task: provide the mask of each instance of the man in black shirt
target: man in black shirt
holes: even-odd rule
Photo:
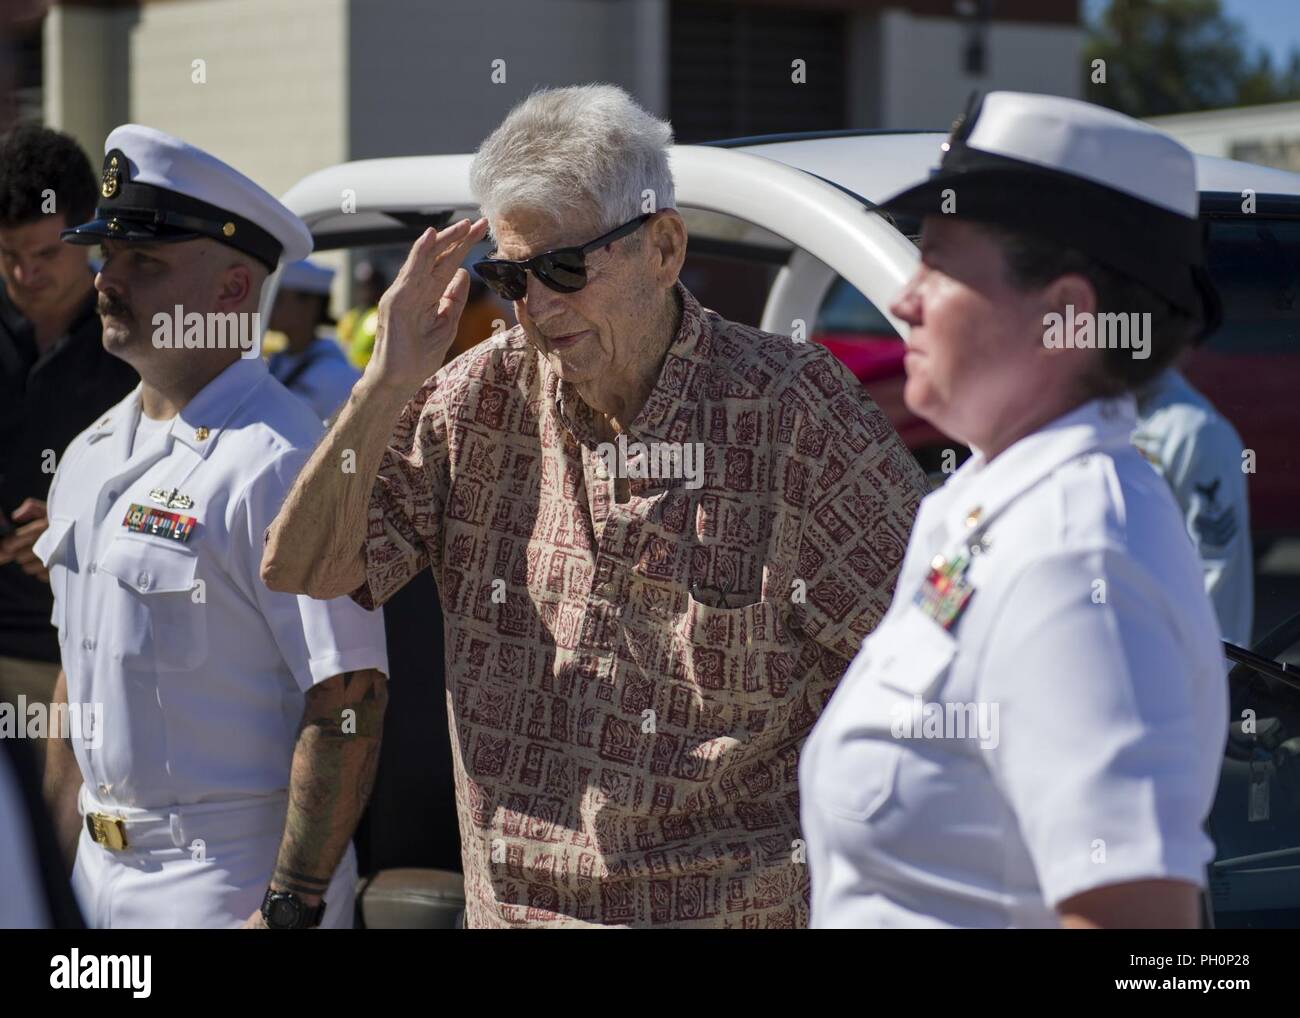
[[[73,438],[124,397],[139,381],[133,369],[103,349],[92,274],[81,249],[60,242],[59,231],[92,217],[98,186],[86,155],[72,138],[35,124],[23,124],[0,140],[0,701],[49,701],[58,673],[60,659],[57,632],[50,624],[52,600],[48,576],[31,547],[47,526],[45,500],[58,458]]]

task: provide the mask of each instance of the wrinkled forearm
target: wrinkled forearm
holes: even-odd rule
[[[327,599],[346,595],[366,580],[362,544],[372,486],[396,420],[410,394],[366,383],[364,378],[356,386],[336,420],[297,477],[268,533],[261,564],[261,578],[269,589]]]
[[[292,761],[287,818],[271,885],[274,889],[292,891],[313,906],[322,897],[344,853],[368,801],[377,768],[387,696],[383,673],[368,670],[338,675],[310,691]]]

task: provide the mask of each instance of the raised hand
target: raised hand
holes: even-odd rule
[[[460,267],[470,248],[487,234],[487,219],[475,221],[462,220],[439,232],[429,229],[416,241],[398,275],[379,301],[377,330],[372,357],[366,369],[366,382],[410,395],[441,367],[454,338],[468,293],[468,273]]]

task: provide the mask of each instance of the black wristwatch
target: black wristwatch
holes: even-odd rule
[[[318,926],[324,916],[326,904],[323,899],[315,909],[310,908],[294,893],[286,891],[276,891],[268,888],[262,902],[261,913],[269,929],[306,929]]]

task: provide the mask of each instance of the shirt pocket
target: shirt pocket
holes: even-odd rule
[[[53,603],[51,623],[58,629],[60,644],[66,640],[66,624],[68,609],[68,583],[69,573],[77,568],[74,536],[76,519],[56,516],[50,518],[48,528],[32,549],[41,559],[49,572]]]
[[[760,731],[773,722],[774,712],[791,702],[790,691],[795,677],[799,646],[796,634],[788,626],[778,603],[763,600],[737,608],[713,607],[702,603],[688,593],[686,608],[675,621],[672,633],[674,672],[722,730],[742,729],[752,732]]]
[[[922,706],[946,678],[957,650],[954,637],[909,603],[870,637],[833,696],[818,727],[825,726],[825,740],[820,740],[810,794],[824,810],[858,823],[870,820],[898,795],[899,773],[911,751],[907,734],[917,713],[918,701]]]
[[[196,551],[187,544],[122,532],[112,540],[97,567],[117,579],[124,618],[113,620],[124,660],[162,671],[192,670],[204,662],[208,654],[208,638],[206,592],[198,583]]]

